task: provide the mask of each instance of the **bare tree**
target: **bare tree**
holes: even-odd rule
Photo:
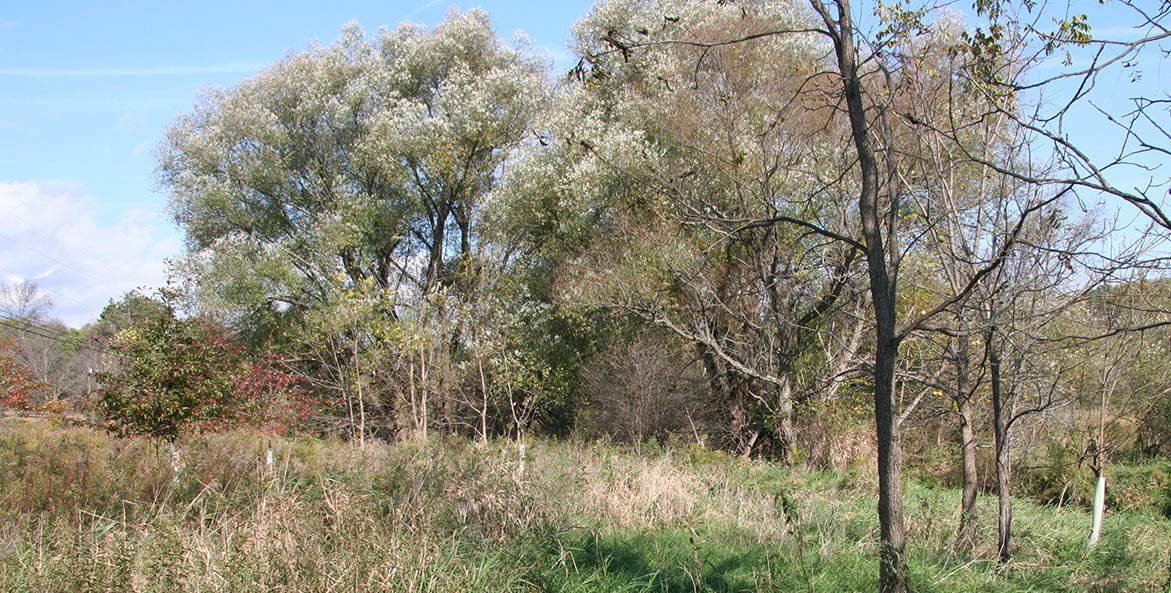
[[[701,440],[709,431],[712,401],[705,389],[701,364],[677,337],[660,329],[650,330],[643,329],[629,342],[623,341],[596,355],[584,373],[586,384],[584,418],[580,427],[590,433],[608,435],[638,444],[652,437],[660,439],[672,435]]]
[[[19,281],[11,284],[0,282],[0,314],[9,319],[37,322],[42,321],[48,311],[53,305],[52,296],[41,292],[36,283],[25,281]]]

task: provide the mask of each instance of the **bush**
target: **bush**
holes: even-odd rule
[[[670,435],[685,435],[690,440],[697,433],[705,433],[713,413],[712,398],[708,396],[702,372],[680,345],[669,336],[645,330],[629,342],[617,344],[595,356],[584,369],[586,403],[578,423],[582,435],[597,436],[607,435],[623,442],[641,443],[650,439],[664,440]]]
[[[1171,478],[1164,481],[1163,485],[1155,494],[1155,501],[1156,507],[1162,516],[1171,519]]]
[[[16,346],[12,338],[0,342],[0,409],[28,410],[34,407],[33,399],[35,395],[44,385],[32,379],[31,372],[26,365],[19,360]]]
[[[797,429],[797,443],[798,453],[808,467],[820,469],[834,469],[841,470],[862,467],[869,468],[877,453],[877,445],[870,417],[869,404],[864,393],[856,392],[847,397],[812,400],[806,405],[798,407],[795,422]]]
[[[1107,467],[1107,481],[1106,504],[1108,509],[1115,511],[1154,509],[1165,514],[1164,507],[1167,501],[1160,499],[1165,497],[1171,482],[1171,470],[1166,462],[1155,462],[1138,465],[1113,465]]]
[[[1021,493],[1043,504],[1072,504],[1087,505],[1091,503],[1095,488],[1092,473],[1079,461],[1077,452],[1070,447],[1054,442],[1048,442],[1045,448],[1044,454],[1034,461],[1034,465],[1027,468],[1014,468],[1014,485]]]
[[[217,430],[239,425],[252,425],[279,432],[308,417],[312,404],[296,378],[278,369],[276,357],[264,356],[258,364],[248,361],[243,346],[229,338],[223,328],[203,317],[180,319],[164,297],[163,306],[151,314],[140,317],[133,324],[117,333],[107,346],[114,356],[113,369],[96,375],[100,385],[98,404],[109,428],[125,434],[148,436],[172,441],[188,429]]]

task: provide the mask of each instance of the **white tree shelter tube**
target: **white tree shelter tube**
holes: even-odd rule
[[[1100,537],[1104,510],[1104,498],[1106,479],[1104,475],[1099,475],[1097,479],[1093,509],[1093,517],[1092,530],[1088,540],[1088,546],[1095,546]]]

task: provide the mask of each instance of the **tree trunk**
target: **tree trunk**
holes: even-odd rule
[[[488,439],[487,426],[487,422],[489,403],[489,392],[481,358],[477,354],[477,367],[479,374],[481,390],[482,406],[480,410],[480,439],[482,443],[486,444]]]
[[[994,431],[996,455],[997,488],[998,498],[998,532],[997,553],[1000,564],[1007,563],[1011,558],[1011,542],[1012,516],[1010,486],[1011,473],[1010,462],[1010,443],[1008,431],[1008,419],[1004,407],[1004,398],[1001,374],[1001,360],[992,340],[993,336],[990,331],[986,336],[986,346],[989,352],[988,357],[990,367],[992,399],[994,416]]]
[[[894,380],[898,346],[895,301],[897,275],[890,274],[898,259],[892,255],[889,265],[883,238],[879,199],[879,174],[876,154],[868,132],[870,124],[864,104],[862,87],[857,65],[850,4],[848,0],[837,0],[838,16],[836,23],[820,1],[814,5],[830,29],[835,29],[833,37],[851,128],[851,135],[856,149],[861,177],[861,187],[858,202],[870,282],[870,290],[876,325],[874,383],[874,402],[878,455],[880,545],[879,584],[881,593],[904,593],[908,590],[905,551],[905,529],[902,505],[902,456],[899,429],[896,418]],[[897,249],[896,237],[890,236],[891,249]],[[889,216],[898,216],[895,210]]]
[[[440,204],[435,214],[435,218],[432,222],[432,242],[429,247],[427,272],[424,281],[423,294],[428,295],[441,284],[443,272],[444,247],[446,224],[449,214],[449,210],[446,204]]]
[[[758,430],[753,427],[749,415],[748,405],[749,397],[746,392],[749,388],[747,384],[748,377],[735,375],[736,371],[726,368],[707,345],[697,341],[696,348],[704,367],[705,372],[713,397],[724,404],[731,424],[730,429],[731,440],[744,458],[750,458],[760,434]]]
[[[366,444],[365,440],[366,426],[366,418],[364,406],[364,396],[362,388],[362,378],[358,355],[358,345],[356,337],[353,346],[354,373],[355,385],[357,393],[358,415],[359,413],[358,428],[358,433],[360,448],[365,450]]]
[[[420,342],[420,416],[421,414],[419,438],[426,443],[428,436],[428,391],[427,368],[427,362],[424,353],[424,346]]]
[[[780,411],[781,415],[779,430],[781,458],[784,465],[790,466],[795,462],[796,440],[796,433],[793,422],[793,414],[794,406],[790,376],[789,372],[785,372],[780,375],[782,384],[778,390]]]
[[[975,547],[975,508],[977,489],[977,445],[971,401],[969,336],[962,332],[957,341],[955,356],[956,374],[956,385],[955,400],[960,423],[962,479],[962,487],[961,510],[956,549],[962,554],[970,554]]]
[[[904,554],[905,546],[905,530],[902,505],[902,457],[899,428],[896,422],[894,407],[894,372],[898,346],[894,334],[893,300],[888,311],[880,314],[876,306],[879,339],[876,351],[874,398],[878,454],[879,497],[878,506],[880,529],[880,591],[884,593],[904,593],[907,589],[907,567]]]

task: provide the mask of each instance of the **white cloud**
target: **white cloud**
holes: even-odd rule
[[[10,280],[31,278],[55,300],[51,314],[73,327],[94,320],[108,301],[136,288],[145,287],[147,291],[166,283],[165,259],[177,255],[181,249],[181,241],[162,213],[133,208],[109,216],[110,205],[105,206],[96,198],[85,195],[79,184],[66,182],[38,183],[26,182],[0,183],[0,272]]]
[[[54,273],[61,268],[61,264],[54,264],[54,265],[38,274],[33,277],[34,280],[40,280],[46,278]]]

